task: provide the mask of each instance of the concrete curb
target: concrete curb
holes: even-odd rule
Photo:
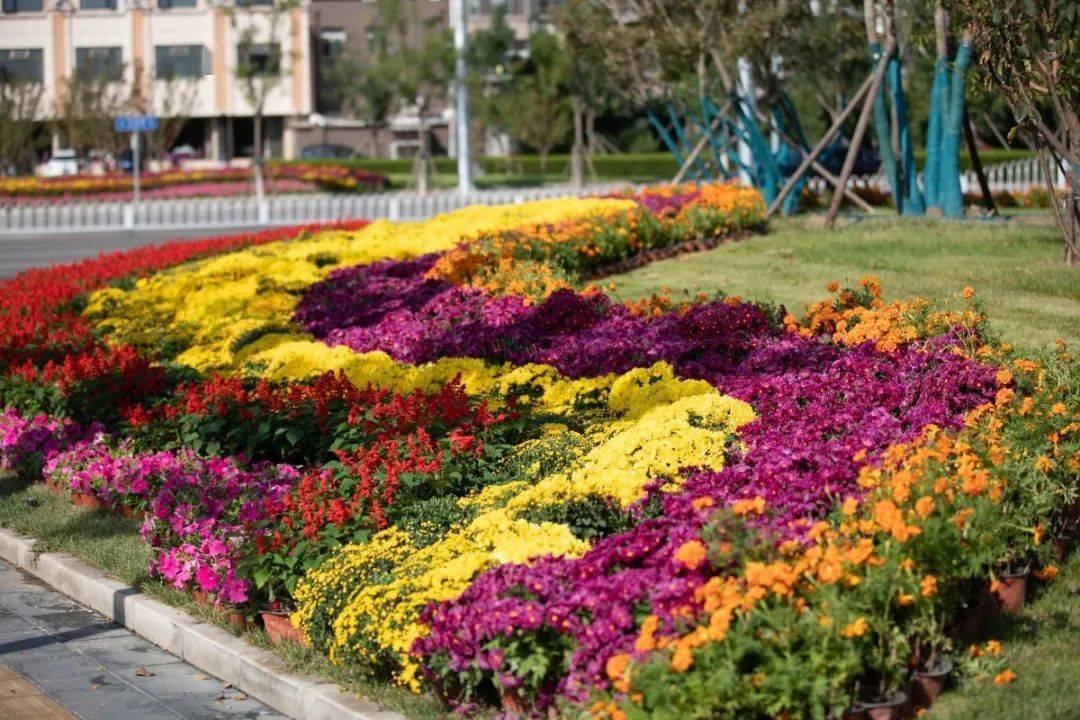
[[[335,685],[315,677],[289,672],[273,654],[255,647],[214,625],[198,621],[179,610],[155,600],[69,555],[61,553],[34,554],[35,541],[0,528],[0,558],[24,570],[80,603],[109,618],[203,671],[233,685],[251,697],[296,720],[406,720],[401,714],[380,709],[372,702],[340,689]]]

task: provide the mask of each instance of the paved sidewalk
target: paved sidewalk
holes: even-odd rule
[[[0,562],[0,717],[4,720],[66,720],[73,717],[89,720],[287,720],[234,688],[208,676],[107,619],[88,610],[21,571]]]

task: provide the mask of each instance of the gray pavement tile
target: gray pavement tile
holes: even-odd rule
[[[43,690],[48,695],[84,720],[284,720],[288,719],[231,687],[225,685],[103,617],[88,610],[22,572],[0,564],[0,661]]]
[[[138,637],[128,634],[123,636],[75,640],[67,643],[68,647],[86,654],[98,662],[114,670],[130,668],[147,667],[182,662],[179,658]]]
[[[261,720],[289,720],[284,716],[272,711],[251,698],[235,699],[244,694],[236,688],[227,688],[217,679],[210,677],[185,663],[147,668],[154,674],[150,676],[137,676],[134,668],[119,670],[116,674],[158,698],[168,706],[195,720],[217,720],[221,718],[249,718]]]

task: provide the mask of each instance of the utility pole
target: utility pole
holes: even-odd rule
[[[740,181],[750,187],[754,181],[749,170],[754,167],[753,149],[747,140],[750,136],[749,128],[744,125],[757,122],[756,107],[756,89],[754,81],[752,64],[748,58],[740,56],[737,60],[738,78],[737,87],[745,106],[744,110],[745,114],[743,132],[739,136],[737,150],[740,163],[739,174]],[[741,0],[738,4],[738,12],[744,15],[747,11],[747,4],[745,0]]]
[[[470,139],[470,112],[467,83],[468,70],[466,57],[468,46],[468,0],[450,0],[450,10],[456,56],[455,68],[456,124],[456,139],[458,182],[458,190],[460,194],[465,195],[473,191],[472,166],[472,147]]]

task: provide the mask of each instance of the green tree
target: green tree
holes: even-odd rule
[[[404,0],[377,0],[376,23],[368,28],[370,51],[367,57],[352,57],[341,67],[350,77],[343,85],[348,106],[377,127],[392,114],[413,113],[417,115],[418,149],[414,166],[414,179],[419,192],[426,193],[431,172],[431,137],[426,118],[432,109],[446,100],[452,83],[455,54],[450,30],[437,20],[426,22],[417,33],[409,31],[419,24],[413,14],[418,10]]]
[[[541,174],[546,173],[549,155],[556,145],[565,138],[569,130],[569,105],[567,99],[567,83],[571,69],[564,49],[558,37],[549,32],[538,32],[533,35],[530,41],[527,58],[516,67],[504,90],[498,98],[501,115],[515,139],[536,150],[539,156]]]
[[[19,79],[4,79],[0,80],[0,174],[6,174],[9,168],[17,173],[28,171],[34,165],[34,139],[36,132],[36,120],[42,108],[43,88],[42,83]]]
[[[122,85],[109,77],[92,75],[88,73],[77,73],[67,78],[55,102],[55,125],[66,144],[80,156],[84,156],[93,150],[103,150],[117,155],[126,148],[126,137],[114,132],[114,118],[129,107],[131,98]]]

